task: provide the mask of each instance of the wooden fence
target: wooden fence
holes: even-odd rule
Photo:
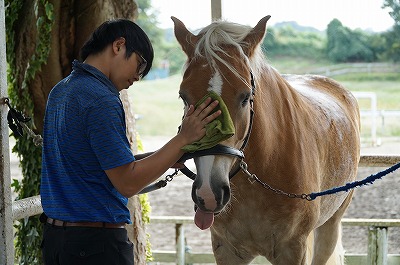
[[[389,227],[400,227],[400,219],[342,219],[342,226],[361,226],[368,227],[368,253],[364,254],[346,254],[345,256],[347,265],[400,265],[400,254],[387,254],[388,236],[388,231]],[[174,263],[179,265],[192,264],[214,264],[215,260],[212,253],[196,253],[186,252],[187,247],[185,243],[185,225],[189,224],[193,224],[193,217],[185,216],[153,216],[151,219],[151,224],[158,224],[175,225],[176,233],[176,251],[165,251],[153,250],[152,255],[155,260],[149,264],[156,264]],[[263,257],[258,257],[250,264],[271,264]]]

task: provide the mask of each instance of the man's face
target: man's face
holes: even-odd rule
[[[115,56],[112,68],[110,72],[110,79],[119,91],[124,89],[128,89],[134,82],[140,80],[147,63],[142,56],[134,52],[128,59],[125,55],[126,53],[125,44],[120,48],[120,52]]]

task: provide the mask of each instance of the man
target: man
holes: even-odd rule
[[[127,202],[128,198],[136,194],[159,177],[183,155],[182,147],[200,139],[205,135],[205,125],[220,115],[220,110],[210,114],[219,102],[209,99],[195,109],[191,105],[182,122],[180,132],[155,153],[145,158],[136,160],[131,151],[126,134],[125,114],[119,95],[120,91],[129,87],[149,72],[153,59],[153,49],[148,37],[139,26],[129,20],[119,19],[104,23],[96,29],[81,50],[82,63],[74,60],[72,73],[56,85],[52,90],[48,99],[45,116],[41,192],[41,198],[44,211],[42,219],[45,224],[42,247],[44,262],[48,265],[59,264],[84,265],[97,264],[133,264],[133,247],[124,228],[125,224],[131,222]]]

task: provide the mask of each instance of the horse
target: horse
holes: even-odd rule
[[[328,260],[343,264],[344,253],[341,241],[341,219],[352,198],[352,192],[342,192],[310,200],[306,194],[339,186],[355,180],[360,156],[360,117],[358,103],[352,94],[336,81],[326,77],[314,75],[283,75],[270,65],[262,49],[261,44],[266,34],[266,26],[270,16],[265,16],[254,28],[218,19],[200,30],[198,34],[191,33],[180,19],[172,17],[175,36],[187,58],[182,70],[183,75],[178,94],[185,104],[184,112],[212,90],[218,94],[226,105],[235,128],[235,134],[219,144],[228,148],[243,151],[243,157],[217,152],[204,153],[194,158],[197,173],[192,188],[192,198],[196,206],[195,223],[202,229],[210,228],[213,253],[217,264],[239,265],[248,264],[257,256],[263,256],[271,263],[277,265],[308,264],[317,265],[326,264]]]

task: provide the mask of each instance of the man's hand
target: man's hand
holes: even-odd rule
[[[195,109],[193,105],[190,106],[182,122],[181,129],[178,134],[183,138],[187,145],[201,139],[206,133],[205,125],[211,122],[221,114],[221,109],[211,114],[212,110],[218,105],[218,100],[213,101],[210,97],[201,104]]]

